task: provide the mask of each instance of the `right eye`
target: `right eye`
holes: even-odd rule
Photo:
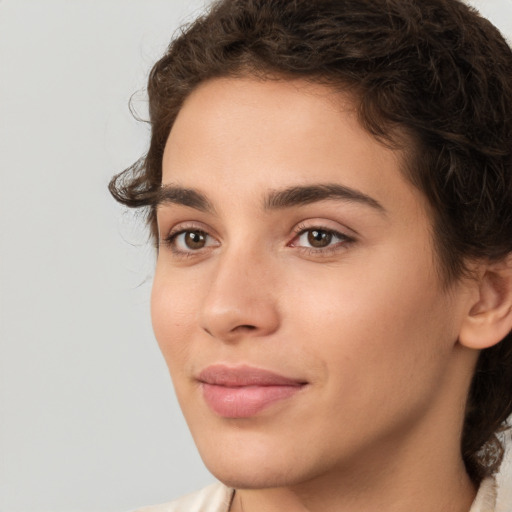
[[[169,246],[174,253],[178,255],[185,255],[194,253],[209,247],[217,246],[218,242],[214,238],[204,231],[199,229],[182,229],[170,234],[165,241],[165,244]]]

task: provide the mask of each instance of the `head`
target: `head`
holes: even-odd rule
[[[314,102],[320,98],[318,112],[329,103],[344,119],[348,131],[349,116],[366,136],[383,150],[373,163],[390,158],[429,222],[417,229],[429,234],[434,272],[422,277],[433,280],[456,317],[458,309],[451,302],[463,283],[482,280],[484,272],[498,295],[507,287],[497,283],[499,270],[507,267],[512,248],[512,52],[496,28],[459,0],[275,0],[227,0],[214,3],[209,12],[182,31],[151,71],[148,86],[151,128],[151,146],[143,159],[111,181],[110,188],[116,199],[130,207],[147,207],[149,227],[155,240],[160,237],[157,221],[158,205],[162,198],[162,184],[172,183],[172,150],[178,153],[176,139],[186,133],[187,117],[207,104],[208,93],[226,107],[220,85],[231,88],[236,106],[246,105],[243,94],[233,84],[252,84],[252,100],[259,99],[263,110],[272,108],[264,99],[273,97],[276,105],[294,97],[294,86]],[[503,453],[496,434],[512,411],[512,340],[504,323],[492,336],[479,339],[475,328],[465,339],[465,347],[478,353],[472,366],[462,413],[461,453],[468,472],[476,482],[495,471]],[[441,330],[450,328],[442,323],[428,328]],[[292,88],[279,99],[285,83]],[[336,314],[325,304],[328,319]],[[384,162],[381,180],[388,180]]]

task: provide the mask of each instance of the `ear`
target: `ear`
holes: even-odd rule
[[[463,322],[459,336],[459,343],[466,347],[479,350],[490,347],[500,342],[512,329],[512,254],[500,262],[483,265],[477,284],[478,288],[477,299],[472,304]]]

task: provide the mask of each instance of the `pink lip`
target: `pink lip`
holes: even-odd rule
[[[198,379],[202,386],[203,395],[207,404],[214,412],[223,417],[230,418],[247,418],[256,414],[275,402],[292,396],[302,389],[306,382],[299,380],[293,379],[264,370],[247,366],[230,367],[223,365],[215,365],[206,368],[199,374]]]

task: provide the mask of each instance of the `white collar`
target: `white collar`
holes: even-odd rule
[[[495,479],[491,478],[485,478],[481,483],[476,497],[469,512],[495,512],[497,492]]]

